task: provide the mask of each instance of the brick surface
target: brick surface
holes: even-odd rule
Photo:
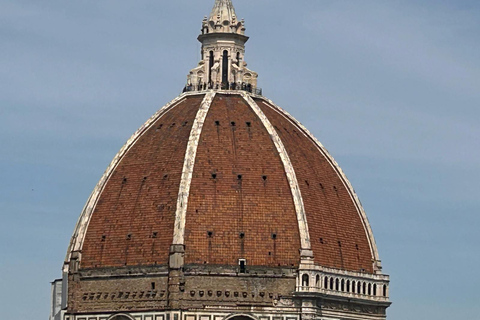
[[[289,155],[295,170],[304,202],[312,245],[316,262],[323,266],[356,271],[364,270],[373,274],[372,255],[365,230],[354,203],[348,191],[344,186],[339,175],[320,152],[314,142],[303,134],[301,130],[295,126],[284,116],[275,111],[273,106],[270,106],[262,100],[256,99],[257,103],[269,119],[281,138]]]
[[[259,119],[239,95],[224,95],[218,94],[212,104],[201,133],[191,185],[186,218],[185,241],[185,264],[237,265],[240,258],[247,259],[247,266],[298,266],[300,242],[295,210],[290,189],[281,160],[270,136]],[[186,148],[192,124],[204,95],[200,95],[188,98],[155,122],[124,156],[110,178],[93,213],[83,247],[81,268],[166,264],[172,239],[177,197]],[[297,175],[305,206],[311,240],[316,262],[324,266],[349,270],[373,272],[372,256],[365,231],[356,208],[339,175],[319,151],[315,144],[285,117],[261,100],[256,101],[277,131],[286,148]]]
[[[186,220],[186,263],[237,265],[240,258],[246,258],[248,265],[277,266],[298,265],[300,244],[297,219],[290,189],[281,160],[271,139],[260,120],[240,96],[217,95],[208,113],[200,139],[192,182]]]
[[[113,266],[163,264],[167,263],[169,248],[172,241],[177,197],[185,152],[192,125],[203,96],[195,96],[186,99],[155,122],[138,140],[122,159],[107,183],[92,216],[83,245],[81,267],[86,268]]]

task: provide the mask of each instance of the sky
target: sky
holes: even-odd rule
[[[480,279],[478,272],[480,261],[480,24],[480,2],[463,0],[361,0],[235,0],[237,15],[246,20],[248,41],[246,55],[249,67],[259,73],[259,84],[265,95],[297,118],[324,144],[346,173],[363,203],[374,232],[385,272],[391,276],[391,306],[388,310],[388,320],[416,319],[427,320],[477,319],[480,312]],[[3,319],[48,319],[50,302],[50,281],[61,276],[61,268],[75,223],[90,193],[121,146],[156,110],[180,94],[190,69],[196,66],[200,57],[200,45],[196,40],[204,16],[210,13],[214,0],[186,1],[134,0],[88,0],[76,1],[0,0],[0,307]]]

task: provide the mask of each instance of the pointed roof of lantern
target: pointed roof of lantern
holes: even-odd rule
[[[208,25],[209,33],[237,33],[244,34],[245,29],[244,26],[244,21],[238,21],[233,4],[231,0],[216,0],[214,6],[212,10],[209,18],[204,20],[204,25]]]
[[[225,21],[231,22],[236,19],[235,9],[231,0],[216,0],[214,6],[210,15],[210,19],[208,20],[213,20],[215,21],[220,20],[221,24]]]

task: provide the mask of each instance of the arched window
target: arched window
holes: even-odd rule
[[[237,58],[236,56],[237,60],[238,66],[240,66],[241,59],[240,54],[240,52],[237,52]]]
[[[209,53],[209,83],[212,83],[212,74],[211,70],[214,64],[214,53],[215,52],[211,51]]]
[[[335,281],[335,290],[339,291],[339,280],[338,277]]]
[[[387,286],[385,285],[383,285],[383,296],[386,297],[387,297]]]
[[[361,291],[361,283],[359,280],[357,283],[357,293],[359,294],[363,293]]]
[[[370,282],[368,285],[368,295],[371,295],[372,291],[372,286]]]
[[[376,296],[377,296],[377,284],[374,284],[373,287],[373,295]]]
[[[355,293],[356,293],[356,282],[354,281],[352,281],[352,292]]]
[[[316,275],[316,287],[320,287],[321,282],[320,281],[320,275]]]
[[[345,290],[345,281],[343,278],[341,281],[341,291],[344,292]]]
[[[346,285],[346,291],[349,292],[350,292],[350,280],[347,280]]]
[[[228,74],[229,70],[228,59],[228,51],[226,50],[223,51],[222,68],[222,85],[227,85],[228,87]]]
[[[304,287],[308,287],[309,285],[309,276],[307,274],[303,274],[302,277],[302,286]]]
[[[328,289],[328,277],[325,277],[324,280],[324,288],[327,289]]]
[[[109,320],[132,320],[133,318],[127,315],[123,314],[119,314],[115,315],[109,318]]]
[[[362,294],[366,294],[366,284],[367,283],[363,282],[363,287]]]
[[[332,276],[330,279],[330,288],[328,289],[333,290],[334,288],[334,280]]]

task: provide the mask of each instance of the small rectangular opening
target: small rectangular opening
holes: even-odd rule
[[[240,274],[241,273],[246,273],[246,259],[239,259]]]

